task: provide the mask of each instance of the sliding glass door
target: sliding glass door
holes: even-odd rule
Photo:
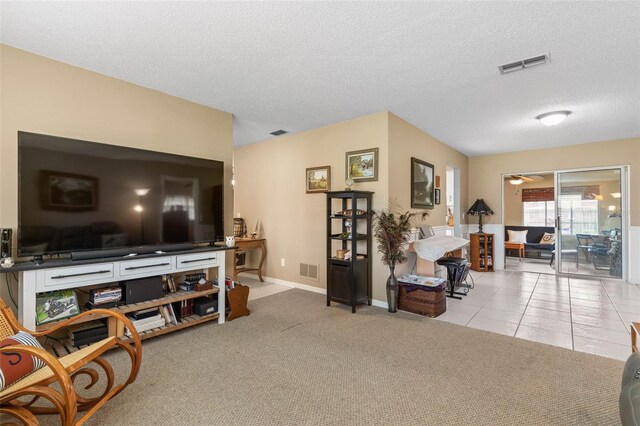
[[[555,252],[557,272],[614,278],[623,278],[623,192],[623,168],[617,168],[560,172],[556,172],[556,248]]]

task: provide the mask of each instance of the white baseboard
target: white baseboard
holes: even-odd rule
[[[266,283],[267,282],[284,286],[292,288],[296,288],[312,292],[326,295],[326,289],[308,285],[267,276],[262,276]],[[380,301],[372,298],[372,305],[381,308],[388,309],[388,305],[386,301]]]
[[[296,288],[321,294],[326,294],[326,289],[304,284],[266,276],[262,276],[266,283],[267,282],[284,286],[292,288]]]
[[[388,303],[385,301],[381,301],[374,299],[372,301],[372,305],[379,308],[388,309]]]

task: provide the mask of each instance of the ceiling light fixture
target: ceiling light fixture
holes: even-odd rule
[[[569,111],[554,111],[552,112],[545,113],[536,117],[534,117],[543,124],[547,126],[554,126],[559,124],[563,122],[571,112]]]
[[[524,181],[523,179],[519,178],[513,178],[509,180],[510,184],[515,185],[519,185],[523,183]]]

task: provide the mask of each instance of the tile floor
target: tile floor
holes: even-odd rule
[[[630,352],[629,323],[640,320],[640,286],[601,279],[583,279],[560,277],[548,274],[507,271],[488,273],[472,272],[476,287],[463,300],[447,299],[447,312],[436,319],[461,325],[621,360],[626,360]],[[242,276],[241,282],[251,287],[249,301],[290,289],[284,286],[260,281]]]
[[[257,299],[277,293],[291,289],[285,286],[266,282],[260,282],[259,280],[250,278],[244,275],[239,276],[239,280],[242,284],[250,287],[249,297],[249,301]]]
[[[447,312],[436,319],[498,333],[626,361],[630,351],[630,337],[629,326],[631,322],[640,320],[640,286],[611,280],[558,277],[554,275],[511,271],[498,271],[491,273],[473,273],[476,285],[463,300],[448,299]]]
[[[505,257],[505,269],[513,271],[538,273],[547,274],[553,274],[555,270],[555,265],[549,266],[550,258],[536,259],[526,258],[521,261],[516,257]],[[580,263],[576,266],[575,257],[564,261],[563,272],[570,273],[577,273],[595,275],[606,279],[610,277],[609,269],[595,269],[592,263],[586,262],[584,258],[580,256]]]

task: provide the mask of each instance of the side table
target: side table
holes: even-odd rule
[[[236,248],[240,250],[259,249],[261,253],[258,268],[241,267],[237,267],[235,260],[234,263],[234,271],[233,273],[234,281],[237,280],[237,273],[249,271],[257,271],[260,282],[263,282],[262,271],[267,252],[266,249],[266,239],[262,238],[258,238],[254,239],[250,238],[240,238],[236,237],[235,242]]]
[[[525,247],[524,243],[517,243],[506,241],[505,244],[505,250],[508,249],[513,249],[518,250],[518,253],[519,261],[522,261],[525,256]]]

